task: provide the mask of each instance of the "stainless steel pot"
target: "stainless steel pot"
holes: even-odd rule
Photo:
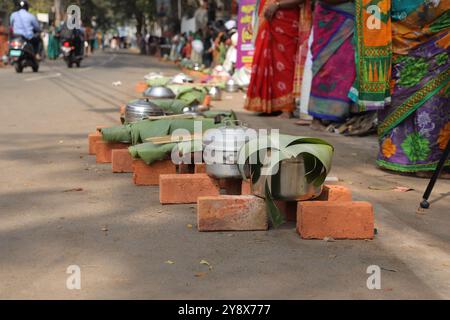
[[[151,87],[146,90],[145,89],[144,95],[146,98],[153,99],[173,99],[177,98],[173,91],[169,88],[162,86],[153,86],[155,87]]]
[[[204,155],[206,166],[206,171],[208,175],[217,178],[242,178],[238,165],[238,153],[244,144],[250,140],[246,132],[248,127],[240,121],[234,121],[230,120],[225,122],[224,126],[214,130],[210,130],[205,133],[203,141],[204,149]]]
[[[202,65],[198,63],[194,63],[193,68],[194,71],[201,71],[202,69]]]
[[[204,111],[207,111],[208,109],[208,108],[201,105],[193,105],[185,107],[183,110],[182,109],[183,114],[195,116],[202,116]]]
[[[303,156],[301,155],[295,158],[283,160],[279,163],[279,169],[277,173],[273,175],[261,175],[252,185],[252,193],[257,196],[265,198],[265,192],[266,180],[268,184],[273,198],[277,200],[294,201],[303,201],[313,199],[321,195],[323,187],[322,185],[317,187],[309,183],[306,178],[305,164]]]
[[[155,104],[145,99],[141,99],[137,100],[133,100],[126,105],[125,114],[125,123],[131,123],[139,121],[146,119],[150,116],[161,116],[165,115],[164,110],[159,107]]]
[[[190,77],[183,73],[181,73],[173,77],[172,82],[172,83],[177,84],[192,83],[194,82],[193,78]]]
[[[225,91],[231,93],[239,91],[240,87],[235,80],[231,79],[227,81],[225,85]]]
[[[222,92],[220,88],[216,86],[212,86],[208,92],[208,95],[211,96],[211,100],[214,101],[220,101],[222,98]]]

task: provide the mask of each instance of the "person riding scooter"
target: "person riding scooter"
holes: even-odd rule
[[[79,67],[84,55],[84,47],[83,30],[80,28],[70,28],[67,22],[63,22],[61,28],[60,34],[62,47],[62,51],[66,62],[70,69],[74,63]]]
[[[36,54],[36,58],[39,59],[39,53],[41,47],[41,40],[39,35],[41,31],[37,18],[35,16],[28,12],[29,8],[29,3],[25,0],[21,0],[19,3],[19,10],[12,13],[10,19],[10,23],[12,27],[14,36],[21,36],[33,46],[34,53]]]

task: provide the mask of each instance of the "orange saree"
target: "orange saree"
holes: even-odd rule
[[[258,32],[256,38],[251,80],[248,88],[245,109],[256,112],[272,113],[278,111],[291,112],[295,109],[294,82],[296,71],[297,54],[299,46],[299,24],[300,12],[299,8],[278,10],[270,23],[264,17],[264,13],[267,7],[275,2],[275,0],[261,0],[258,10]]]

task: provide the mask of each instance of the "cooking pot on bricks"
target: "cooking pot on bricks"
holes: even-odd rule
[[[244,145],[249,141],[250,137],[248,137],[248,127],[240,121],[236,120],[225,121],[224,126],[206,132],[203,139],[204,153],[204,157],[206,165],[206,174],[215,178],[242,178],[238,165],[238,154],[243,145]]]
[[[230,93],[237,92],[240,88],[240,87],[235,80],[231,79],[230,79],[226,82],[225,87],[225,91]]]
[[[181,73],[173,77],[172,82],[172,83],[177,84],[192,83],[194,82],[193,78],[192,78],[188,76],[183,73]]]
[[[165,116],[164,110],[159,107],[155,104],[146,99],[141,99],[137,100],[133,100],[126,105],[125,114],[125,123],[131,123],[146,119],[150,116]]]
[[[305,167],[305,162],[303,156],[300,155],[294,158],[282,160],[279,164],[278,171],[271,175],[260,175],[256,180],[252,182],[252,193],[257,196],[264,198],[266,195],[265,190],[267,182],[273,198],[277,200],[294,201],[304,201],[314,199],[321,195],[323,187],[323,185],[315,186],[307,181],[306,177],[307,173]],[[270,158],[270,151],[268,155]]]
[[[173,99],[177,98],[173,91],[169,88],[162,86],[153,86],[155,87],[151,87],[146,90],[145,89],[144,95],[146,98],[153,99]]]
[[[214,101],[220,101],[222,98],[222,93],[220,88],[216,86],[214,86],[210,88],[208,92],[208,95],[211,96],[211,100]]]

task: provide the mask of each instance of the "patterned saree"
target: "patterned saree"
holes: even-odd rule
[[[355,24],[354,19],[354,4],[350,2],[332,6],[319,1],[315,6],[313,23],[314,37],[311,49],[313,57],[313,78],[308,113],[316,118],[340,122],[345,121],[350,114],[350,109],[352,102],[348,95],[356,77],[355,60],[355,51],[352,42]]]
[[[393,59],[391,80],[392,84],[392,100],[390,105],[380,109],[379,118],[380,154],[378,160],[379,166],[392,170],[403,172],[413,172],[434,170],[450,137],[449,69],[450,19],[449,11],[450,0],[428,0],[424,1],[412,0],[392,0],[392,43]]]
[[[267,7],[277,1],[274,0],[261,0],[258,6],[258,16],[256,41],[251,80],[248,88],[245,109],[257,112],[271,113],[277,111],[282,111],[291,112],[295,109],[294,83],[294,79],[296,72],[296,62],[298,61],[299,27],[299,9],[285,9],[277,11],[271,22],[268,22],[264,17],[264,13]]]

